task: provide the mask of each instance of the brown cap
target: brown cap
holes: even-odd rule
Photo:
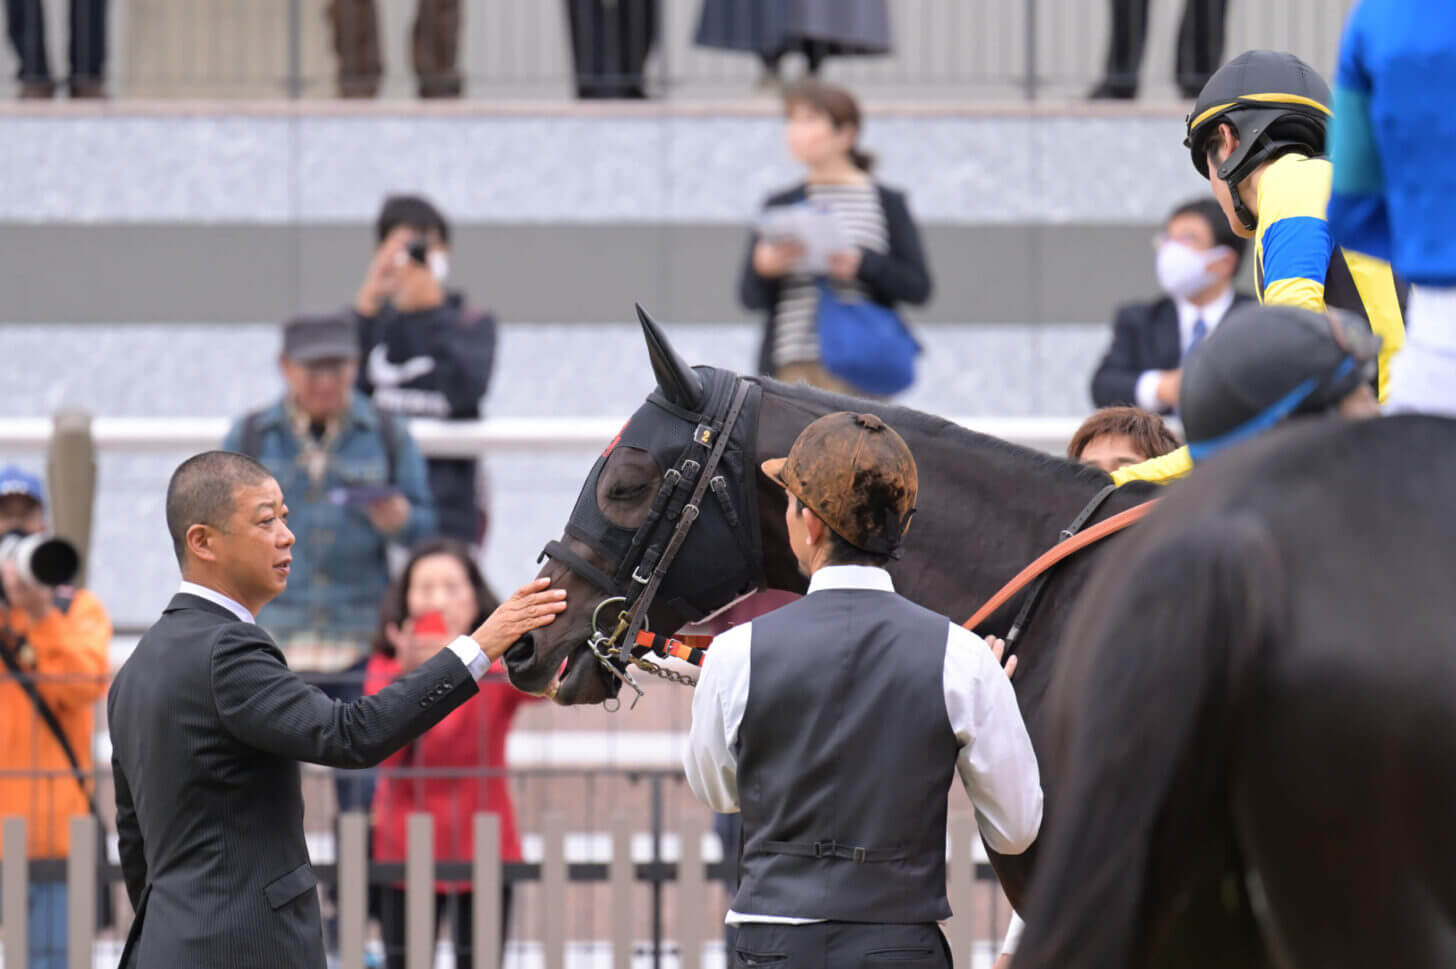
[[[785,458],[763,461],[763,472],[795,496],[832,530],[851,545],[873,554],[895,554],[914,512],[918,485],[918,475],[914,458],[902,437],[875,415],[836,412],[817,419],[802,431]]]

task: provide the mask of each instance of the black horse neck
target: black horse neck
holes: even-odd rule
[[[966,618],[1020,570],[1057,541],[1059,534],[1109,481],[1104,474],[905,408],[853,399],[808,388],[765,381],[757,437],[757,461],[786,454],[799,432],[817,417],[841,409],[868,410],[884,418],[904,437],[916,458],[919,474],[918,509],[906,540],[904,557],[890,566],[900,591],[920,604],[951,617]],[[783,518],[784,492],[759,475],[760,508],[766,576],[771,587],[802,591],[805,584],[789,551]],[[1096,517],[1103,518],[1146,498],[1139,487],[1136,494],[1114,494]],[[981,633],[1003,633],[1019,601],[1019,596],[989,620]],[[1078,556],[1090,558],[1098,551],[1095,547]]]

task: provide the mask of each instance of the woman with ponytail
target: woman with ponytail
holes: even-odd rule
[[[759,361],[759,371],[787,382],[801,382],[863,397],[867,391],[826,370],[821,359],[817,318],[822,291],[815,276],[821,273],[838,299],[867,299],[890,309],[902,303],[924,305],[931,293],[931,280],[916,227],[903,193],[878,183],[870,176],[875,159],[857,145],[862,128],[860,107],[848,90],[808,80],[789,89],[785,94],[786,140],[790,153],[807,169],[804,182],[767,198],[761,223],[751,234],[739,285],[739,299],[747,309],[766,311],[766,328]],[[774,228],[773,209],[804,204],[833,216],[839,248],[825,255],[821,266],[808,240]]]

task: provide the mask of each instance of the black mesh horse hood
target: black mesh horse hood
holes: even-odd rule
[[[729,432],[728,442],[677,557],[672,560],[656,597],[685,623],[698,620],[761,586],[762,579],[754,452],[762,388],[729,371],[708,367],[688,367],[680,360],[656,325],[638,308],[658,386],[593,465],[565,527],[566,535],[587,545],[610,564],[607,575],[587,569],[549,544],[546,550],[610,595],[623,595],[630,603],[643,586],[633,578],[634,571],[645,579],[662,554],[683,513],[740,385],[747,384],[747,395]],[[598,483],[608,459],[620,447],[638,448],[651,456],[665,473],[647,521],[639,528],[622,527],[609,521],[597,505]]]

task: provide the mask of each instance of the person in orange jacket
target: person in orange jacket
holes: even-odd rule
[[[25,580],[11,561],[0,561],[0,646],[9,656],[0,674],[0,817],[23,816],[27,824],[28,853],[31,858],[62,859],[68,856],[70,818],[89,814],[90,782],[77,777],[70,757],[37,708],[36,698],[50,708],[83,772],[90,772],[95,705],[105,691],[112,626],[103,605],[90,591],[64,586],[53,588]],[[64,969],[67,963],[66,891],[64,882],[31,882],[28,899],[28,966],[32,969]],[[0,534],[42,532],[46,523],[41,479],[13,465],[0,469]],[[11,670],[11,660],[21,673],[33,675],[34,698]]]

